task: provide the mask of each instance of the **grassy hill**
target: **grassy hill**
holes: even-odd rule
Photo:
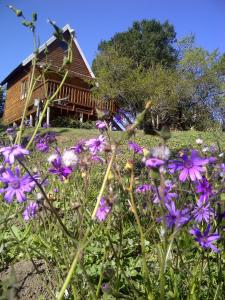
[[[173,150],[187,147],[191,145],[193,148],[196,144],[196,139],[199,138],[203,139],[205,145],[210,145],[214,144],[224,149],[225,147],[225,132],[217,131],[203,132],[192,130],[188,131],[173,131],[171,137],[171,138],[168,142],[169,147]],[[56,131],[57,135],[58,142],[60,147],[67,147],[72,145],[81,139],[88,139],[99,135],[99,131],[94,129],[85,129],[63,128],[51,128],[51,131]],[[141,145],[147,147],[151,147],[156,145],[162,140],[157,136],[146,135],[141,131],[137,131],[135,135],[130,140],[134,140]],[[113,136],[116,138],[120,136],[124,132],[112,132]]]

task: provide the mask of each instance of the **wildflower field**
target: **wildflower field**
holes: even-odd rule
[[[156,136],[144,135],[142,131],[110,132],[106,121],[97,121],[95,130],[53,128],[40,130],[28,151],[26,147],[33,129],[28,129],[23,135],[20,146],[14,143],[17,129],[11,128],[1,134],[1,187],[0,238],[1,280],[0,299],[223,299],[225,294],[224,273],[225,260],[224,251],[225,206],[224,201],[225,168],[224,157],[225,134],[221,132],[174,132],[162,131]]]

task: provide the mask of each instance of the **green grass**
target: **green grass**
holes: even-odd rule
[[[60,289],[71,265],[73,257],[86,230],[90,227],[90,239],[86,247],[71,283],[74,288],[73,293],[79,295],[73,299],[91,299],[91,286],[96,289],[102,272],[103,282],[110,282],[117,296],[101,299],[121,299],[120,294],[131,296],[123,299],[147,299],[142,297],[145,285],[141,272],[142,261],[140,249],[139,235],[133,214],[128,205],[129,201],[128,187],[130,182],[129,172],[123,169],[127,159],[133,159],[132,152],[127,150],[127,143],[121,146],[114,164],[119,167],[120,175],[111,179],[103,194],[114,203],[113,212],[105,223],[91,222],[91,217],[106,169],[106,165],[87,165],[87,169],[76,169],[69,179],[62,183],[58,178],[47,172],[49,165],[46,158],[51,155],[33,151],[27,161],[27,166],[32,173],[35,168],[40,169],[42,178],[48,177],[49,181],[46,191],[51,202],[62,221],[73,235],[73,239],[67,236],[55,216],[47,209],[42,209],[35,220],[28,224],[23,221],[22,214],[27,204],[14,202],[9,205],[3,200],[0,209],[0,245],[4,251],[0,252],[0,264],[3,268],[18,261],[25,261],[31,257],[39,260],[44,259],[46,266],[45,276],[53,283],[55,288],[54,293]],[[177,262],[170,260],[166,272],[167,280],[166,291],[172,295],[167,299],[186,299],[189,290],[193,291],[192,282],[197,294],[201,289],[201,299],[207,299],[208,287],[211,294],[215,293],[217,276],[213,275],[209,285],[206,271],[199,280],[201,267],[198,251],[194,253],[190,247],[192,238],[181,233],[176,239],[182,250],[182,258],[177,257]],[[159,282],[158,278],[160,265],[158,257],[161,245],[158,235],[159,224],[154,222],[159,213],[155,207],[152,211],[154,215],[149,214],[151,204],[146,211],[142,206],[144,198],[136,196],[136,201],[142,225],[144,230],[148,263],[151,268],[151,278],[156,299],[159,299]],[[225,133],[220,132],[174,131],[168,145],[172,152],[187,147],[197,147],[196,138],[202,138],[205,144],[209,146],[213,144],[221,146],[221,153],[225,148]],[[99,135],[99,131],[94,129],[53,128],[49,129],[41,129],[41,132],[56,131],[59,149],[63,150],[75,144],[79,140],[92,138]],[[142,131],[138,131],[130,139],[147,148],[151,148],[159,144],[162,140],[157,136],[144,135]],[[146,171],[135,174],[135,186],[147,180]],[[178,199],[185,202],[192,201],[191,195],[187,197],[186,189],[182,192],[178,189],[180,193]],[[217,271],[212,255],[211,268],[214,275]],[[117,139],[125,133],[121,132],[112,132],[113,137]],[[36,201],[36,193],[29,195],[29,200]],[[120,266],[114,250],[120,254]],[[29,136],[32,129],[28,129],[24,135]],[[109,160],[109,155],[103,152],[102,156]],[[56,271],[56,277],[50,276],[52,270]],[[176,255],[177,248],[175,244],[172,254]],[[141,161],[141,156],[137,155],[137,163]],[[211,281],[216,282],[212,289],[210,285]],[[120,182],[127,188],[122,190]],[[188,266],[189,272],[183,267]],[[57,187],[58,193],[53,192]],[[0,299],[1,297],[1,284],[0,286]],[[200,285],[204,282],[203,289]],[[46,208],[48,204],[44,202]],[[134,296],[137,292],[139,296]]]
[[[207,132],[203,132],[192,130],[188,131],[173,131],[171,138],[168,143],[169,149],[174,150],[181,149],[190,146],[195,147],[196,145],[195,139],[202,138],[204,142],[204,144],[209,145],[213,144],[218,145],[223,149],[225,148],[225,132],[217,131]],[[99,135],[99,131],[94,129],[85,129],[63,128],[51,128],[51,130],[56,132],[58,141],[60,147],[68,147],[72,145],[81,139],[88,139]],[[134,137],[131,138],[131,140],[134,140],[138,143],[143,146],[148,147],[156,146],[162,140],[157,136],[146,135],[141,131],[137,131]],[[116,138],[120,136],[124,132],[113,132],[113,136]]]

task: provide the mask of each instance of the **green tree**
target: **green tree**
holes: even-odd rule
[[[143,68],[148,69],[149,67],[159,63],[165,66],[170,67],[175,65],[177,61],[177,51],[174,46],[176,39],[176,34],[173,25],[169,24],[168,21],[162,24],[158,21],[154,20],[143,20],[139,22],[137,21],[132,24],[134,25],[125,32],[117,33],[108,41],[103,41],[99,44],[98,49],[100,55],[103,52],[109,47],[113,46],[120,56],[124,56],[132,59],[136,67],[142,66]],[[92,66],[95,72],[95,60]]]
[[[177,71],[179,75],[179,86],[178,84],[179,92],[179,121],[186,127],[194,126],[199,129],[203,129],[216,120],[223,120],[224,116],[225,76],[225,62],[224,55],[221,56],[217,50],[210,53],[202,48],[193,46],[185,51],[177,67]]]
[[[148,93],[146,90],[146,85],[144,79],[145,75],[141,67],[136,68],[132,59],[121,55],[116,51],[114,47],[106,47],[108,48],[98,54],[95,60],[95,73],[97,77],[97,85],[92,89],[97,99],[105,99],[107,102],[107,99],[112,98],[116,100],[120,107],[124,108],[135,114],[143,108],[145,100],[148,98]]]

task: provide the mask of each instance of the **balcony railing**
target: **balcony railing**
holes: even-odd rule
[[[92,94],[90,90],[72,85],[68,84],[64,84],[59,92],[57,96],[57,99],[59,99],[59,104],[63,104],[63,101],[60,103],[60,99],[66,99],[66,102],[70,104],[70,105],[74,105],[85,108],[89,108],[92,109],[97,108],[101,110],[107,110],[111,112],[115,112],[116,110],[116,106],[114,101],[110,100],[106,102],[104,101],[98,102],[93,99]],[[47,88],[48,96],[50,96],[56,91],[60,84],[60,82],[52,80],[48,80],[47,83]]]

